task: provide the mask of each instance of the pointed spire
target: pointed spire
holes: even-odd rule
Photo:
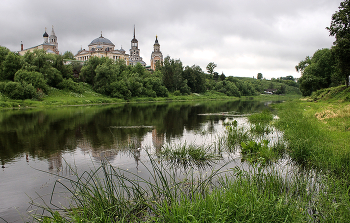
[[[135,23],[134,25],[134,40],[135,38]]]
[[[101,32],[101,36],[99,37],[103,38],[102,34],[102,30]]]
[[[54,27],[52,24],[52,30],[51,35],[55,36]]]

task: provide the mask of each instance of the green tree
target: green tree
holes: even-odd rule
[[[79,78],[80,77],[80,73],[83,66],[83,65],[84,64],[79,61],[72,61],[70,65],[72,69],[73,73],[73,75],[75,78]]]
[[[137,63],[136,65],[132,66],[132,73],[137,73],[138,75],[138,76],[142,77],[148,74],[150,72],[146,70],[144,66],[141,65],[141,63]]]
[[[298,69],[297,70],[301,71],[302,76],[299,80],[300,90],[304,96],[311,95],[312,92],[320,89],[329,87],[337,84],[337,73],[335,68],[336,62],[334,58],[331,50],[326,48],[326,49],[317,50],[311,58],[309,57],[306,58],[306,61],[302,61],[297,65]]]
[[[308,55],[304,60],[300,61],[298,65],[295,66],[296,71],[302,73],[305,68],[309,65],[311,64],[311,59]]]
[[[63,59],[65,59],[74,60],[75,59],[73,53],[71,51],[67,51],[62,55]]]
[[[257,75],[257,79],[259,79],[259,80],[263,78],[263,74],[262,73],[258,73]]]
[[[46,80],[48,85],[53,87],[57,87],[59,83],[61,83],[63,80],[62,73],[61,75],[60,71],[53,67],[45,67],[41,69],[40,70],[40,74],[41,72],[44,76],[45,80]]]
[[[112,91],[113,91],[110,86],[110,83],[117,81],[117,75],[119,72],[117,68],[117,66],[115,66],[111,60],[109,60],[104,63],[97,66],[95,70],[96,74],[94,78],[94,90],[99,93],[107,95],[111,95]]]
[[[339,10],[332,15],[332,20],[330,26],[326,28],[329,32],[331,36],[335,36],[336,40],[334,43],[334,54],[338,61],[337,65],[340,71],[342,77],[347,87],[349,86],[350,65],[349,60],[350,62],[350,0],[345,0],[340,3]]]
[[[4,89],[2,93],[3,93],[7,96],[12,99],[16,99],[20,100],[29,99],[33,98],[36,94],[36,90],[35,89],[31,84],[15,82],[14,82],[11,81],[6,83]]]
[[[213,74],[213,78],[216,82],[218,80],[219,76],[218,72],[214,72]]]
[[[227,78],[226,77],[224,73],[222,71],[222,74],[220,76],[220,80],[223,81]]]
[[[14,79],[15,82],[19,82],[23,84],[30,84],[37,89],[40,89],[47,94],[48,86],[44,77],[43,74],[35,71],[29,71],[21,69],[16,72]]]
[[[0,79],[7,80],[14,80],[14,76],[16,72],[20,69],[21,69],[22,64],[21,63],[21,59],[19,55],[12,52],[10,52],[6,55],[5,59],[2,64],[2,70],[1,75],[2,73],[2,78]]]
[[[278,90],[277,90],[276,94],[285,94],[286,92],[286,85],[282,84]]]
[[[207,70],[209,74],[213,75],[214,71],[217,66],[214,62],[210,62],[206,67]]]
[[[10,50],[5,47],[0,46],[0,76],[1,74],[2,68],[2,64],[5,60],[6,57],[10,51]]]
[[[94,83],[94,79],[96,75],[95,68],[96,70],[97,66],[102,64],[103,63],[102,59],[94,56],[95,57],[91,57],[87,62],[86,61],[80,72],[80,76],[79,78],[83,81],[91,85],[95,84]]]
[[[193,65],[192,67],[186,66],[183,72],[183,79],[187,80],[187,85],[190,89],[191,93],[192,92],[200,93],[205,91],[206,90],[205,83],[205,75],[202,70],[199,66]]]
[[[47,56],[50,56],[52,61],[52,62],[51,66],[57,69],[62,75],[62,77],[66,79],[73,78],[73,71],[72,66],[65,65],[63,59],[64,59],[62,55],[51,54]]]
[[[161,68],[163,76],[163,83],[166,88],[171,92],[173,92],[177,90],[180,90],[180,88],[183,84],[182,74],[183,70],[182,61],[178,60],[171,59],[168,55],[164,60],[163,66]]]

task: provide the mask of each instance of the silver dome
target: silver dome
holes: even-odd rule
[[[101,36],[97,38],[92,41],[89,45],[89,46],[94,45],[108,45],[115,46],[110,40]]]

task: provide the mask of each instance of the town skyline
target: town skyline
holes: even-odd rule
[[[260,3],[252,0],[232,2],[196,1],[187,2],[183,1],[169,1],[161,2],[153,1],[128,3],[106,1],[101,9],[95,6],[93,1],[76,1],[72,2],[64,1],[60,4],[38,0],[33,2],[28,2],[19,0],[9,1],[0,2],[1,21],[9,21],[0,23],[1,32],[0,37],[0,45],[8,48],[12,51],[19,51],[21,42],[28,48],[42,43],[42,35],[46,26],[49,30],[53,24],[59,43],[58,49],[62,54],[66,51],[71,51],[74,55],[82,48],[87,48],[89,43],[103,32],[103,36],[113,42],[116,48],[129,50],[135,23],[136,29],[136,35],[143,60],[149,65],[155,37],[158,36],[159,43],[164,57],[169,56],[181,60],[184,66],[198,65],[204,70],[209,61],[217,64],[216,72],[224,72],[226,76],[241,76],[252,77],[261,72],[267,78],[291,75],[295,77],[301,76],[293,68],[307,56],[312,56],[317,49],[330,48],[334,40],[325,28],[330,25],[331,17],[338,8],[340,1],[321,0],[282,2],[274,0],[268,0]],[[95,13],[86,13],[93,10]]]

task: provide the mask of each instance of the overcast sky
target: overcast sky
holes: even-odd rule
[[[0,45],[8,48],[12,51],[18,51],[22,40],[25,49],[43,43],[42,36],[46,27],[50,36],[52,24],[58,40],[60,54],[70,50],[75,55],[80,48],[88,49],[88,44],[94,39],[100,36],[102,31],[104,37],[112,41],[118,50],[121,46],[129,53],[130,42],[133,37],[133,29],[135,25],[141,55],[144,61],[149,65],[154,42],[157,34],[163,55],[176,59],[180,59],[184,66],[198,65],[204,70],[209,61],[217,64],[216,71],[227,76],[236,76],[255,77],[260,71],[266,79],[291,75],[295,77],[301,76],[295,70],[295,65],[307,56],[312,56],[317,49],[330,48],[334,40],[325,28],[330,25],[332,14],[338,10],[341,0],[161,0],[136,0],[130,1],[120,0],[0,0]]]

